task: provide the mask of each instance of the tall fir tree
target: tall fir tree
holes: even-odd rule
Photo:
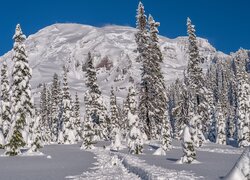
[[[188,113],[189,97],[187,87],[185,83],[183,82],[180,86],[179,90],[179,97],[177,101],[176,99],[176,104],[174,108],[172,110],[173,115],[175,119],[175,133],[176,139],[181,139],[182,135],[185,125],[187,125],[189,120],[188,117]],[[178,92],[178,89],[177,91],[175,87],[173,91],[174,91]]]
[[[63,99],[62,97],[63,112],[62,117],[63,115],[63,124],[62,129],[63,137],[63,141],[60,142],[63,144],[72,144],[76,142],[75,136],[74,121],[74,117],[72,117],[72,106],[70,94],[68,84],[67,75],[67,71],[68,70],[64,69],[63,84]]]
[[[48,91],[49,91],[46,84],[43,84],[43,85],[40,97],[40,110],[39,115],[41,119],[40,119],[42,134],[42,140],[44,144],[50,144],[51,140],[51,132],[49,124],[49,108],[50,100],[48,96]]]
[[[108,125],[110,120],[109,119],[107,109],[102,97],[101,92],[97,83],[97,80],[96,71],[93,65],[93,59],[90,52],[89,51],[86,64],[87,68],[86,75],[86,85],[89,89],[88,93],[86,95],[91,96],[85,99],[89,101],[84,103],[89,105],[88,106],[84,108],[90,108],[85,110],[90,113],[90,118],[92,118],[94,129],[96,133],[96,138],[103,139],[108,139]]]
[[[138,30],[135,36],[137,44],[137,49],[139,53],[138,58],[140,62],[142,62],[142,75],[141,89],[139,103],[140,112],[139,117],[144,123],[144,129],[149,139],[156,139],[160,137],[162,128],[161,125],[166,120],[164,115],[167,110],[167,100],[166,92],[163,75],[161,71],[160,64],[163,60],[161,51],[159,47],[158,29],[159,23],[154,21],[153,17],[150,14],[148,21],[149,30],[147,27],[147,23],[146,16],[144,12],[144,8],[141,1],[138,6],[137,15],[137,28]]]
[[[9,131],[11,125],[11,121],[10,102],[10,89],[8,75],[8,69],[6,61],[4,61],[2,65],[1,72],[1,112],[2,130],[4,138],[6,138]]]
[[[110,134],[111,142],[112,140],[111,148],[115,150],[119,150],[121,147],[121,129],[120,125],[119,120],[120,119],[118,109],[116,100],[116,96],[115,96],[113,87],[111,87],[110,102],[110,125],[111,123],[110,132],[111,132]]]
[[[94,148],[95,140],[96,133],[94,127],[94,123],[91,117],[91,111],[90,107],[91,97],[89,93],[89,91],[88,89],[84,96],[85,108],[85,112],[83,128],[83,142],[81,146],[81,149],[92,149]]]
[[[201,106],[204,99],[202,95],[204,91],[204,82],[201,65],[202,61],[202,58],[200,57],[197,42],[194,25],[192,25],[191,21],[188,17],[187,21],[188,43],[188,52],[189,56],[188,63],[187,71],[188,75],[188,88],[190,96],[190,104],[189,106],[190,110],[195,117],[196,121],[190,121],[195,123],[197,124],[191,124],[189,125],[196,128],[196,132],[194,135],[194,140],[197,140],[196,145],[201,146],[204,140],[203,138],[202,129],[203,129],[201,120],[202,118],[202,110]]]
[[[135,154],[141,154],[143,150],[143,134],[142,129],[143,127],[142,122],[139,118],[137,112],[137,107],[135,94],[136,96],[135,90],[132,85],[132,87],[129,88],[129,93],[127,97],[127,101],[129,106],[128,114],[127,115],[128,125],[127,143],[129,150],[130,153]]]
[[[236,70],[237,74],[236,75],[238,84],[237,82],[238,108],[238,141],[239,147],[245,147],[250,145],[250,132],[249,128],[250,124],[250,81],[249,76],[246,70],[246,61],[248,60],[248,56],[245,50],[241,49],[237,52],[235,59],[236,65]]]
[[[52,117],[51,122],[52,120],[51,125],[52,137],[52,141],[56,142],[58,137],[58,128],[59,120],[59,96],[60,84],[58,79],[58,75],[56,73],[53,75],[53,79],[51,89],[51,119]]]
[[[216,133],[217,131],[216,142],[219,144],[226,145],[226,127],[225,118],[222,107],[221,106],[220,100],[217,104],[217,108],[216,112],[217,111],[216,115],[217,123],[217,129]]]
[[[76,92],[75,96],[74,107],[73,111],[74,113],[75,122],[74,120],[74,125],[76,132],[76,140],[78,141],[82,140],[82,122],[80,116],[80,104],[78,95]]]
[[[14,47],[14,58],[13,56],[14,65],[12,73],[12,104],[11,112],[12,116],[12,127],[8,134],[9,138],[7,139],[8,143],[6,146],[6,154],[11,156],[16,155],[21,153],[20,148],[26,145],[29,129],[29,124],[31,123],[33,116],[33,106],[31,96],[31,87],[29,82],[31,78],[31,68],[29,67],[27,54],[25,48],[24,42],[26,38],[21,29],[19,23],[16,27],[15,35],[13,36],[14,42],[15,40]]]

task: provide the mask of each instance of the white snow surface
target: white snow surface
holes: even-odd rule
[[[232,169],[228,174],[225,179],[228,180],[249,180],[250,178],[250,148],[248,145],[248,148],[247,146],[239,159],[236,163],[234,167]]]
[[[106,97],[105,99],[107,102],[110,91],[110,87],[113,86],[116,92],[118,102],[122,103],[122,99],[126,96],[132,77],[137,87],[140,80],[140,64],[135,60],[137,56],[136,51],[136,44],[134,38],[136,29],[131,27],[110,25],[100,28],[86,25],[76,24],[53,24],[28,37],[25,43],[30,67],[33,69],[31,83],[33,91],[36,95],[35,103],[38,103],[37,97],[39,96],[40,86],[41,83],[51,83],[53,74],[57,73],[61,78],[63,73],[63,64],[70,70],[68,75],[70,91],[73,95],[77,90],[82,100],[83,94],[86,90],[84,77],[85,73],[82,72],[81,67],[85,63],[88,51],[91,51],[94,57],[94,66],[99,67],[97,72],[98,82],[103,93]],[[187,64],[187,52],[188,46],[187,37],[179,37],[174,39],[170,39],[160,36],[160,44],[164,59],[162,66],[165,79],[167,85],[178,77],[182,77],[183,71]],[[222,58],[229,56],[215,50],[206,39],[198,38],[198,44],[201,54],[206,60],[205,66],[210,63],[214,56],[218,56]],[[10,68],[12,65],[13,50],[0,57],[0,63],[5,59]],[[111,69],[100,68],[106,58],[112,65]]]
[[[85,172],[81,175],[77,176],[67,176],[66,178],[78,180],[112,180],[117,179],[115,180],[122,179],[131,179],[135,180],[140,179],[137,175],[128,172],[128,171],[123,165],[121,161],[118,157],[117,155],[111,155],[110,151],[99,147],[92,150],[90,151],[96,155],[95,159],[97,159],[97,163],[93,163],[97,166],[93,168],[90,168],[94,170],[95,171],[89,172]]]

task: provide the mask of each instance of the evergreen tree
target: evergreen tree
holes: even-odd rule
[[[146,29],[147,23],[147,17],[146,17],[143,4],[140,2],[139,2],[137,11],[136,20],[136,27],[138,30],[136,34],[135,35],[135,40],[137,44],[137,51],[138,51],[140,55],[139,55],[137,60],[140,61],[142,61],[143,58],[145,58],[143,55],[147,47],[148,38],[147,31],[147,27]]]
[[[154,21],[153,17],[150,15],[148,20],[149,30],[146,28],[147,22],[142,3],[139,3],[137,14],[137,27],[138,31],[135,36],[137,44],[137,49],[139,53],[138,58],[142,63],[142,75],[141,89],[139,101],[139,116],[144,125],[144,130],[150,140],[151,138],[155,139],[160,137],[162,127],[161,126],[165,118],[164,114],[167,109],[167,100],[166,91],[165,87],[164,80],[160,67],[160,63],[162,62],[162,54],[159,46],[158,29],[159,23]]]
[[[189,98],[187,88],[185,84],[184,83],[180,90],[180,95],[179,100],[175,103],[177,104],[175,108],[172,110],[175,118],[176,123],[175,121],[176,127],[175,129],[176,133],[176,138],[179,139],[183,136],[182,135],[185,125],[188,124],[188,108]]]
[[[58,133],[59,115],[59,96],[60,84],[58,79],[58,75],[55,73],[53,77],[53,80],[51,90],[51,112],[52,120],[51,124],[52,134],[52,141],[56,142],[58,137]]]
[[[74,119],[75,117],[74,126],[76,130],[76,140],[78,141],[82,140],[82,124],[80,116],[80,104],[77,92],[75,95],[74,110],[73,108],[74,114]]]
[[[202,129],[202,121],[201,123],[202,116],[201,118],[202,113],[201,106],[203,99],[202,94],[204,91],[204,81],[202,72],[202,68],[200,66],[201,62],[202,64],[202,59],[199,55],[199,49],[198,51],[197,41],[195,33],[194,25],[192,25],[191,21],[188,17],[187,22],[187,27],[188,37],[189,47],[188,45],[189,51],[188,50],[189,55],[188,66],[187,70],[188,76],[188,88],[190,95],[190,106],[189,104],[190,111],[192,111],[194,116],[197,121],[192,121],[197,123],[195,124],[191,124],[189,125],[195,127],[196,131],[194,139],[197,139],[198,143],[194,143],[197,145],[201,146],[204,139],[203,140]],[[199,134],[199,136],[196,135]]]
[[[31,139],[32,139],[31,148],[30,147],[29,152],[37,152],[38,150],[39,149],[43,147],[42,133],[41,122],[41,117],[39,113],[36,113],[35,120],[32,124],[32,131],[33,133]]]
[[[162,132],[161,136],[162,144],[161,146],[164,151],[170,150],[172,147],[171,142],[171,138],[170,136],[171,134],[169,120],[167,117],[166,120],[163,122],[162,127]],[[164,116],[168,117],[167,112],[166,110],[166,115]]]
[[[11,124],[11,120],[10,105],[10,90],[8,76],[8,69],[6,61],[4,61],[2,65],[1,74],[1,112],[2,130],[4,138],[6,138],[10,128]]]
[[[42,140],[44,144],[49,144],[51,141],[51,133],[49,125],[49,117],[48,115],[50,110],[49,109],[49,100],[50,100],[48,96],[48,90],[46,84],[43,84],[43,88],[40,97],[40,116],[41,120],[40,120],[42,132]]]
[[[14,58],[13,56],[14,65],[12,75],[13,80],[12,83],[12,106],[11,111],[12,117],[13,127],[10,131],[7,138],[8,142],[6,146],[6,155],[16,155],[20,153],[20,148],[26,145],[27,140],[27,136],[29,125],[33,117],[33,106],[31,98],[31,87],[29,82],[31,77],[31,70],[29,66],[28,61],[27,55],[25,49],[24,42],[26,38],[23,34],[19,23],[16,27],[16,31],[13,38],[15,42],[14,45]]]
[[[247,55],[245,50],[241,49],[237,52],[237,53],[235,58],[237,74],[236,74],[238,85],[237,83],[238,101],[238,139],[239,147],[243,147],[248,146],[250,145],[250,129],[249,131],[250,122],[250,80],[246,70],[245,62],[247,61],[248,55]]]
[[[25,121],[25,118],[23,113],[21,113],[19,118],[16,120],[15,125],[13,131],[13,135],[11,137],[9,142],[5,146],[6,151],[5,154],[11,156],[15,156],[21,153],[20,148],[25,146],[26,144],[23,137],[21,129],[22,131],[24,128],[23,122]]]
[[[121,137],[119,121],[119,114],[116,101],[116,97],[114,93],[113,87],[111,87],[110,104],[110,121],[111,127],[110,131],[111,131],[110,135],[112,142],[111,147],[115,150],[119,150],[121,146]]]
[[[214,92],[215,84],[214,73],[215,75],[214,69],[214,65],[211,65],[207,72],[206,77],[207,77],[206,80],[207,90],[205,95],[207,100],[208,106],[207,105],[208,119],[209,119],[207,123],[206,121],[206,138],[213,142],[216,142],[216,127],[215,110],[215,105]]]
[[[217,121],[217,136],[216,141],[219,145],[220,144],[226,145],[226,134],[225,130],[226,130],[225,118],[222,110],[220,100],[217,104],[217,113],[216,117]]]
[[[129,92],[127,98],[128,106],[129,108],[127,117],[128,123],[127,128],[128,126],[127,144],[128,144],[129,152],[133,154],[141,154],[143,149],[143,133],[142,131],[143,127],[142,123],[137,114],[137,109],[136,100],[135,98],[136,94],[133,86],[129,88]]]
[[[128,105],[127,98],[123,101],[123,105],[121,115],[122,116],[121,119],[122,119],[121,126],[122,137],[125,138],[126,138],[126,136],[128,132],[128,121],[127,117],[129,109]]]
[[[93,121],[91,117],[91,112],[90,107],[91,97],[89,93],[89,91],[88,89],[84,96],[85,108],[85,112],[83,128],[83,142],[81,146],[81,149],[92,149],[94,148],[93,144],[95,144],[95,139],[96,133],[94,129],[94,125]]]
[[[63,86],[63,99],[62,97],[63,112],[62,117],[63,115],[63,124],[62,128],[63,138],[63,142],[60,143],[64,143],[67,144],[71,144],[75,143],[76,139],[75,140],[74,123],[74,117],[72,117],[72,108],[71,99],[69,91],[67,76],[67,72],[64,68]]]
[[[133,154],[141,154],[143,150],[143,142],[141,128],[141,123],[137,114],[132,114],[130,110],[129,109],[128,116],[129,126],[130,128],[128,136],[128,144],[129,152]]]
[[[182,163],[187,163],[189,164],[193,162],[196,158],[196,153],[194,143],[192,139],[192,135],[191,135],[189,126],[185,126],[184,131],[183,129],[182,145],[182,149],[184,154],[182,158],[181,159]]]
[[[106,106],[105,105],[102,98],[101,92],[97,83],[96,71],[93,65],[93,58],[92,58],[90,53],[88,53],[87,62],[86,61],[87,66],[86,77],[86,85],[89,89],[89,91],[87,95],[91,97],[86,98],[88,107],[84,107],[90,109],[86,110],[90,113],[90,118],[92,118],[94,129],[96,134],[96,138],[103,139],[108,139],[108,134],[107,130],[109,121],[109,119]]]

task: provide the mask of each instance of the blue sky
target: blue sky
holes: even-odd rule
[[[250,49],[250,0],[142,0],[147,14],[152,14],[156,20],[161,23],[159,30],[161,35],[173,38],[186,35],[186,19],[188,15],[196,26],[197,35],[208,39],[211,44],[218,50],[228,53],[232,51],[236,51],[239,47]],[[16,24],[20,23],[25,34],[30,35],[47,26],[56,23],[78,23],[96,26],[103,26],[107,24],[111,24],[135,26],[135,20],[136,10],[139,0],[45,0],[41,1],[27,0],[2,0],[0,7],[0,56],[12,48],[13,44],[12,38]]]

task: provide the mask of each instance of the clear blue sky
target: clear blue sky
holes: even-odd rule
[[[173,38],[186,35],[186,19],[188,15],[196,26],[197,35],[208,39],[210,43],[216,47],[216,49],[227,53],[235,51],[240,47],[250,49],[250,0],[142,0],[147,14],[152,14],[156,20],[160,21],[161,25],[159,29],[161,35]],[[139,0],[42,0],[38,1],[32,0],[2,0],[0,8],[0,56],[12,48],[13,44],[12,38],[16,24],[20,23],[25,34],[30,35],[47,26],[56,23],[78,23],[99,26],[103,26],[107,24],[111,24],[135,26],[135,20],[136,10]]]

